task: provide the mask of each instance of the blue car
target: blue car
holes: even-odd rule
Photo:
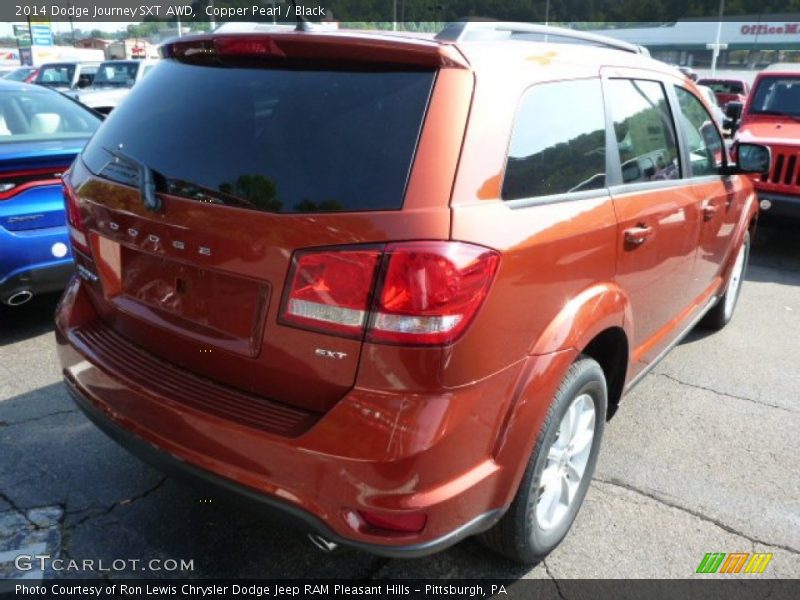
[[[11,306],[23,304],[37,294],[61,290],[72,274],[72,258],[66,223],[65,208],[60,178],[102,121],[95,113],[56,92],[38,86],[0,80],[0,302]]]

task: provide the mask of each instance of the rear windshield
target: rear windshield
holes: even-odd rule
[[[707,86],[712,89],[715,93],[738,94],[744,94],[744,87],[741,81],[736,81],[705,80],[699,80],[698,84]]]
[[[274,212],[389,210],[400,207],[436,71],[359,71],[247,68],[192,65],[164,59],[115,110],[86,147],[83,157],[88,168],[98,175],[133,185],[138,176],[112,161],[108,149],[118,149],[154,170],[159,190],[194,199]]]
[[[764,77],[760,81],[755,91],[750,109],[750,113],[761,114],[782,114],[800,116],[800,77]]]
[[[93,82],[95,86],[130,87],[132,86],[136,77],[138,64],[134,63],[102,63],[96,73]]]
[[[49,65],[42,68],[39,73],[36,82],[41,85],[52,86],[70,86],[76,69],[75,64],[60,64],[58,65]]]

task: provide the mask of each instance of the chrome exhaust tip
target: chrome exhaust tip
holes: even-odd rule
[[[333,552],[339,545],[326,539],[316,534],[308,533],[308,538],[315,547],[320,550],[327,553]]]
[[[33,293],[29,290],[21,290],[14,293],[7,297],[4,301],[7,305],[12,306],[20,306],[30,301],[33,297]]]

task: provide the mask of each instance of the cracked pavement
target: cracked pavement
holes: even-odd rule
[[[626,398],[606,429],[595,479],[572,531],[559,548],[540,564],[530,569],[500,560],[471,539],[433,557],[411,560],[386,560],[345,549],[322,555],[297,531],[165,477],[116,446],[75,409],[61,383],[55,353],[51,321],[56,298],[40,298],[17,310],[0,309],[0,578],[18,576],[11,561],[16,554],[41,552],[72,559],[192,559],[193,573],[126,570],[97,577],[166,577],[174,575],[282,578],[343,577],[362,579],[419,577],[532,578],[553,580],[553,594],[564,597],[558,579],[608,577],[690,578],[706,552],[773,552],[765,577],[800,578],[800,454],[796,446],[800,427],[800,373],[796,360],[800,336],[800,231],[759,227],[737,313],[729,327],[714,335],[695,330]]]

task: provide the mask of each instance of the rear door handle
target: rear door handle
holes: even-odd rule
[[[714,204],[707,204],[703,209],[703,217],[704,221],[709,221],[713,219],[716,214],[718,210],[717,206]]]
[[[652,237],[653,233],[652,227],[641,225],[624,230],[624,240],[627,245],[636,247],[642,244]]]

